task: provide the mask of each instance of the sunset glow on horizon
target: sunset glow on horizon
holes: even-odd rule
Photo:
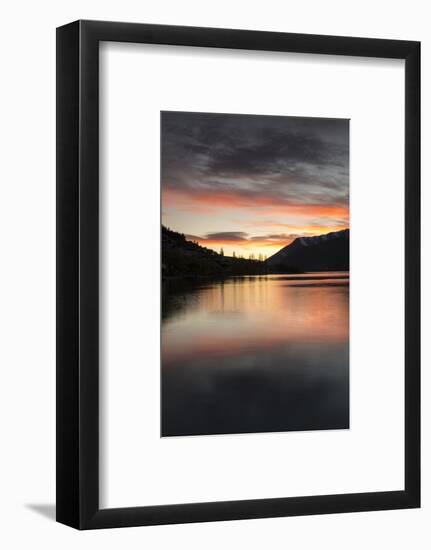
[[[161,166],[162,220],[163,225],[183,234],[189,239],[218,252],[222,247],[225,255],[269,257],[298,237],[318,235],[349,228],[348,184],[349,162],[348,142],[349,120],[266,116],[169,112],[163,112],[161,118],[161,136],[162,158]]]

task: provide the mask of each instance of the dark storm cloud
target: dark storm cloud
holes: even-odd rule
[[[348,137],[349,127],[348,120],[267,116],[162,112],[162,182],[164,187],[192,194],[214,192],[246,197],[250,199],[260,197],[299,204],[348,204]]]

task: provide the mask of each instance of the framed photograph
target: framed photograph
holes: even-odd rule
[[[411,508],[420,507],[420,43],[407,41],[88,21],[78,21],[57,29],[57,521],[84,529]]]

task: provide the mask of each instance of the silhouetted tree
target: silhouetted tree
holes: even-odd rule
[[[222,247],[220,250],[220,256],[224,256],[224,251]]]

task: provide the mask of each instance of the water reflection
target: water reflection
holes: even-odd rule
[[[348,273],[317,273],[309,275],[274,275],[237,277],[222,281],[204,281],[200,282],[170,281],[163,285],[162,330],[162,436],[347,428],[349,424],[348,359],[349,311]]]

